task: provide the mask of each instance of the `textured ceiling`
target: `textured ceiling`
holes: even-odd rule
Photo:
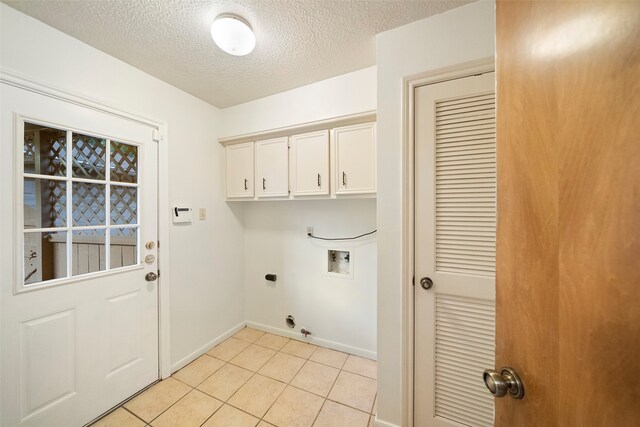
[[[419,1],[293,0],[103,0],[1,0],[6,4],[218,107],[223,108],[366,67],[375,64],[375,34],[460,6],[470,0]],[[236,13],[250,22],[257,36],[257,48],[246,57],[235,57],[222,52],[211,40],[209,29],[215,17],[222,13]]]

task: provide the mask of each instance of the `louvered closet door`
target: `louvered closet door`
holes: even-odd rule
[[[485,388],[482,379],[483,369],[494,366],[496,181],[495,108],[494,73],[480,75],[419,87],[415,93],[415,265],[415,389],[414,416],[415,426],[492,426],[494,418],[493,398]],[[429,277],[435,283],[429,291],[420,286],[421,277]]]

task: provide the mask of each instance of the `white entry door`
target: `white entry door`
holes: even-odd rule
[[[415,341],[414,419],[416,426],[492,426],[494,417],[492,396],[485,390],[482,375],[487,366],[494,366],[495,340],[495,243],[496,209],[495,104],[494,72],[418,87],[415,92]]]
[[[157,272],[157,145],[152,127],[144,124],[8,85],[2,83],[1,92],[1,252],[1,326],[2,330],[1,357],[2,426],[82,426],[136,392],[158,379],[158,281],[145,281],[145,274]]]

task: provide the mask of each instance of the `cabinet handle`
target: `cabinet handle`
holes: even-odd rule
[[[263,178],[263,190],[266,190],[266,178]]]
[[[248,180],[246,179],[244,179],[244,189],[245,191],[248,190]]]
[[[321,187],[321,176],[318,172],[317,179],[317,183],[318,187]]]
[[[342,175],[342,182],[343,186],[347,187],[346,186],[346,174],[343,170]]]

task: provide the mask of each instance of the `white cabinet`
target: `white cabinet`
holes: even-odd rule
[[[334,189],[335,195],[348,194],[367,194],[376,192],[376,140],[375,123],[362,124],[335,128],[332,133]]]
[[[304,196],[329,195],[329,133],[326,129],[322,131],[290,136],[290,172],[291,192],[292,196]]]
[[[308,132],[273,138],[273,133],[256,134],[255,138],[271,138],[250,142],[243,142],[247,139],[244,135],[241,141],[223,141],[226,146],[226,154],[227,198],[240,200],[277,198],[282,199],[358,197],[375,197],[376,189],[376,131],[375,122],[338,127],[328,130],[315,125],[294,129],[299,132]],[[276,135],[285,135],[280,130]],[[334,125],[346,123],[343,121]]]
[[[256,166],[256,194],[257,198],[278,197],[289,196],[288,169],[288,137],[283,137],[256,142],[256,154],[255,158]]]
[[[253,197],[254,193],[254,145],[251,141],[247,143],[228,145],[226,148],[226,184],[227,198],[244,198]]]

